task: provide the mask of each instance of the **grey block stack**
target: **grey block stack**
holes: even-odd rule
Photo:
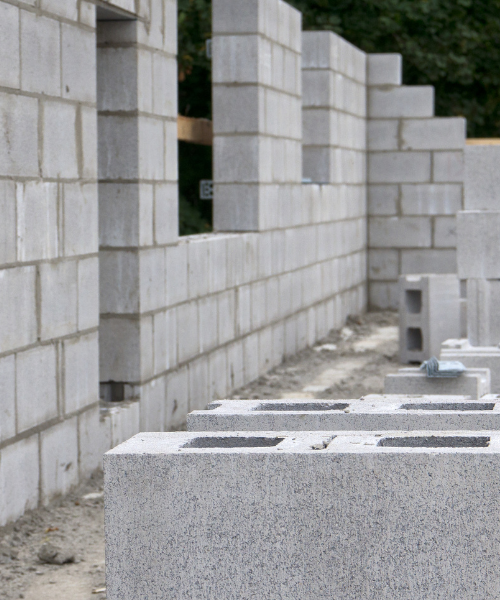
[[[399,290],[400,300],[399,305],[400,327],[400,359],[401,363],[421,362],[433,356],[438,356],[442,342],[450,338],[459,337],[460,329],[460,287],[458,277],[454,274],[446,275],[411,275],[401,276],[399,281],[400,285]]]
[[[107,600],[195,600],[232,600],[236,598],[281,598],[307,600],[351,600],[480,599],[496,600],[500,593],[498,554],[500,534],[497,506],[500,493],[500,434],[483,431],[463,434],[420,432],[405,434],[266,433],[260,432],[226,435],[218,433],[142,433],[105,455]]]
[[[490,370],[486,368],[469,369],[460,376],[452,378],[431,378],[427,377],[426,373],[418,368],[403,368],[396,373],[387,375],[385,379],[384,388],[384,394],[408,394],[412,395],[416,394],[433,395],[468,395],[475,399],[481,398],[484,394],[489,394],[491,390],[490,375]]]

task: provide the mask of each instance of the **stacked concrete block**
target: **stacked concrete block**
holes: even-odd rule
[[[449,275],[414,275],[400,276],[399,285],[399,296],[400,335],[399,339],[400,359],[402,363],[421,362],[433,356],[439,356],[441,345],[446,339],[459,337],[460,328],[460,285],[457,275]]]
[[[408,431],[414,430],[451,431],[500,430],[500,404],[493,400],[476,401],[467,396],[419,396],[391,395],[381,396],[373,395],[357,400],[223,400],[210,404],[207,410],[191,412],[188,416],[187,427],[190,432],[223,431]]]
[[[495,509],[500,487],[500,439],[497,432],[413,432],[406,433],[264,432],[235,432],[231,434],[212,433],[140,434],[105,455],[107,595],[110,600],[130,600],[142,596],[152,600],[214,596],[222,600],[244,596],[266,598],[277,595],[307,600],[340,597],[350,600],[380,596],[393,600],[404,598],[495,598],[500,588],[496,567],[496,550],[500,533]]]
[[[413,395],[417,394],[432,395],[467,395],[474,399],[480,398],[491,391],[491,377],[489,368],[470,368],[458,377],[448,378],[428,378],[426,372],[417,368],[402,368],[396,373],[387,375],[384,384],[384,394],[406,394]]]
[[[276,228],[289,212],[288,196],[300,197],[302,137],[301,128],[301,13],[281,0],[256,0],[249,3],[244,0],[216,0],[213,4],[213,57],[214,193],[214,229],[226,231],[260,230]]]
[[[429,86],[401,86],[402,61],[400,55],[368,55],[368,200],[369,222],[369,303],[376,308],[396,308],[398,304],[397,283],[399,275],[419,273],[453,273],[457,272],[456,251],[456,213],[462,208],[463,168],[463,154],[465,143],[465,121],[461,118],[434,118],[434,89]]]
[[[461,339],[450,339],[445,341],[442,345],[440,359],[447,361],[457,361],[461,362],[468,368],[489,368],[491,376],[491,389],[493,393],[500,393],[500,372],[498,366],[500,363],[500,349],[498,345],[494,346],[473,346],[467,338]]]

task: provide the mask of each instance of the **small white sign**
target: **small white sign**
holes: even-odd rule
[[[212,200],[213,198],[213,181],[211,180],[200,180],[200,199],[203,200]]]

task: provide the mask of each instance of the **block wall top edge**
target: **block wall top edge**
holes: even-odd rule
[[[157,457],[175,456],[199,454],[278,454],[282,456],[288,454],[315,454],[319,457],[341,454],[490,454],[500,454],[500,431],[417,431],[405,432],[388,430],[371,432],[348,431],[338,432],[321,431],[315,432],[246,431],[238,432],[186,432],[164,433],[140,433],[105,454],[105,464],[111,468],[118,456],[122,456],[125,460],[137,460],[140,456]],[[394,439],[405,446],[380,446],[379,442],[388,438]],[[439,438],[440,447],[426,447],[427,440]],[[239,447],[227,447],[228,440],[243,439]],[[197,447],[182,447],[195,443]],[[470,446],[464,445],[469,439]],[[265,445],[267,439],[271,445]]]

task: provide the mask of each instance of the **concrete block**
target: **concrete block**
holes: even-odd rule
[[[64,351],[64,410],[66,415],[97,402],[99,398],[99,367],[98,362],[99,358],[98,334],[94,333],[65,341],[63,342]]]
[[[77,267],[78,287],[78,330],[81,331],[99,326],[99,260],[96,256],[88,259],[80,260]]]
[[[41,290],[40,301],[41,305],[40,314],[40,325],[41,339],[45,340],[69,334],[76,331],[78,326],[77,305],[78,292],[77,285],[77,261],[65,261],[65,262],[42,264],[40,268],[40,286]]]
[[[194,298],[206,295],[208,293],[209,273],[209,243],[204,239],[198,239],[194,238],[189,240],[187,249],[188,253],[188,275],[189,297]]]
[[[177,63],[175,58],[166,56],[162,54],[156,53],[153,56],[153,111],[155,114],[167,117],[177,117],[178,110],[177,107],[177,95],[176,91],[177,85]]]
[[[389,249],[391,250],[369,250],[369,276],[370,280],[393,280],[398,278],[399,272],[399,254],[397,250]]]
[[[443,343],[440,356],[440,360],[460,361],[468,368],[486,368],[490,370],[491,380],[491,390],[494,395],[500,393],[500,349],[496,346],[484,346],[482,347],[474,346],[466,339],[450,339]]]
[[[204,595],[207,585],[219,599],[239,597],[247,589],[255,597],[267,598],[277,588],[287,597],[310,599],[375,597],[382,589],[389,600],[396,599],[409,590],[423,598],[438,586],[442,597],[487,595],[499,585],[489,574],[495,567],[496,520],[491,499],[498,495],[498,435],[494,432],[468,432],[462,435],[423,432],[380,434],[289,433],[249,432],[228,435],[179,432],[174,434],[143,433],[105,455],[107,593],[110,600],[128,600],[142,593],[152,600]],[[394,523],[394,514],[405,514],[405,536]],[[290,566],[300,557],[300,566],[293,566],[296,578],[289,578]],[[165,569],[150,568],[161,559]],[[254,514],[257,497],[262,517]],[[192,532],[197,531],[198,544],[192,545]],[[352,522],[357,522],[357,536],[352,535]],[[188,582],[182,575],[188,570],[192,575]],[[277,539],[285,550],[277,553]],[[384,568],[372,567],[375,558]],[[374,528],[384,533],[373,537]],[[437,511],[436,502],[446,511]],[[178,556],[185,557],[181,567]],[[428,549],[423,557],[421,547]]]
[[[368,123],[368,135],[367,142],[369,150],[398,150],[399,144],[399,121],[392,119],[385,120],[379,119],[375,120],[370,120]]]
[[[137,433],[140,429],[140,403],[136,401],[126,403],[117,410],[113,411],[110,415],[111,439],[111,447],[114,447]]]
[[[122,246],[134,246],[139,245],[139,223],[140,219],[139,215],[146,217],[141,211],[138,200],[140,196],[138,184],[127,184],[105,183],[100,182],[99,187],[99,227],[100,245],[105,247]],[[151,203],[150,211],[152,216],[153,207]],[[150,243],[151,244],[152,240],[152,233]]]
[[[260,191],[257,186],[251,185],[223,185],[214,183],[214,231],[247,231],[258,230],[260,225],[260,216],[259,205]],[[217,144],[217,137],[214,142]]]
[[[368,211],[369,215],[377,216],[378,215],[396,215],[398,211],[399,187],[396,185],[370,185],[368,189]]]
[[[243,339],[243,353],[244,375],[244,380],[245,384],[255,380],[259,377],[259,338],[258,333],[253,333]]]
[[[244,87],[214,86],[213,91],[213,126],[214,134],[235,133],[258,133],[261,126],[259,116],[264,108],[265,92],[257,87]]]
[[[226,83],[256,83],[266,85],[271,85],[271,71],[272,59],[271,42],[257,35],[227,35],[223,36],[214,36],[212,44],[213,60],[212,58],[213,72],[212,79],[215,84]]]
[[[93,183],[88,185],[74,184],[64,184],[64,256],[71,256],[97,253],[99,248],[98,233],[98,208],[97,185]]]
[[[209,410],[194,411],[187,416],[187,429],[191,432],[254,431],[398,431],[492,431],[500,429],[500,405],[493,400],[472,401],[469,396],[437,396],[371,395],[358,400],[302,400],[290,399],[270,400],[222,400],[208,406]]]
[[[452,118],[438,118],[426,119],[404,120],[401,123],[401,150],[436,150],[465,149],[466,127],[466,119],[454,117]]]
[[[174,243],[177,241],[179,233],[178,216],[179,207],[178,206],[178,188],[175,184],[169,183],[159,183],[154,186],[154,231],[156,243],[160,245]]]
[[[39,425],[57,416],[58,412],[57,383],[57,371],[56,350],[54,344],[37,348],[16,354],[16,394],[17,428],[18,433],[22,432]]]
[[[95,109],[84,106],[80,106],[81,129],[82,165],[82,171],[81,175],[85,179],[97,180],[97,115]]]
[[[243,386],[245,381],[244,375],[243,346],[240,340],[227,346],[227,378],[229,391],[231,392]]]
[[[373,309],[397,309],[398,305],[398,286],[397,282],[378,282],[374,281],[370,282],[369,291],[369,306]]]
[[[95,29],[96,25],[96,11],[95,7],[96,6],[85,0],[81,0],[80,5],[80,12],[79,19],[81,23],[89,26]]]
[[[456,273],[457,269],[457,264],[456,251],[453,249],[429,249],[425,250],[401,250],[401,274],[405,274],[434,273],[439,274]]]
[[[66,0],[63,4],[58,0],[41,0],[41,6],[43,10],[65,18],[71,20],[76,21],[78,18],[78,5],[77,0]]]
[[[434,220],[433,246],[437,248],[455,248],[457,244],[456,227],[456,217],[436,217]]]
[[[139,90],[138,79],[139,75],[138,68],[138,53],[135,47],[104,47],[97,48],[97,107],[99,111],[130,111],[138,108],[139,98],[139,91],[143,94],[145,93],[144,79],[141,80],[142,86]],[[149,72],[151,78],[151,66]]]
[[[79,479],[84,480],[90,477],[94,471],[102,467],[102,455],[110,448],[110,442],[109,423],[104,424],[104,419],[100,420],[100,411],[99,406],[95,406],[79,415],[78,420],[79,452]]]
[[[209,293],[219,292],[226,289],[227,285],[227,262],[228,258],[227,253],[227,235],[219,235],[215,234],[209,237],[209,278],[208,289]]]
[[[455,152],[433,152],[433,182],[462,182],[464,178],[464,155],[463,151]]]
[[[165,151],[168,146],[165,142],[165,128],[163,120],[142,116],[137,119],[139,132],[138,139],[139,174],[142,179],[159,181],[169,177],[165,177]],[[174,169],[177,169],[175,164]]]
[[[165,180],[176,183],[178,179],[178,152],[177,129],[177,120],[171,119],[173,120],[164,120],[164,157],[165,161],[164,170],[164,176]]]
[[[61,58],[60,35],[60,25],[58,21],[27,11],[21,11],[20,27],[21,35],[21,89],[28,92],[39,93],[54,96],[61,96]]]
[[[15,380],[15,356],[11,355],[4,358],[0,359],[0,443],[15,436],[16,432],[16,416],[15,395],[16,391]]]
[[[85,102],[96,103],[96,45],[94,32],[67,24],[61,24],[62,70],[62,94],[64,98]]]
[[[258,18],[263,15],[264,2],[257,0],[252,0],[250,3],[243,0],[237,0],[233,1],[227,0],[215,0],[213,6],[213,30],[214,34],[247,33],[256,33],[263,32],[264,22]]]
[[[218,296],[209,296],[199,300],[198,305],[199,314],[200,342],[200,348],[201,352],[205,352],[214,348],[218,345],[218,337],[219,333],[218,320]],[[223,320],[227,315],[222,315]]]
[[[100,362],[100,378],[101,382],[114,381],[138,381],[140,377],[140,325],[138,321],[130,319],[102,317],[99,329],[100,350],[99,354]]]
[[[369,229],[370,243],[371,247],[376,248],[427,247],[431,247],[431,222],[429,218],[421,217],[371,217],[369,224]]]
[[[165,249],[166,279],[166,298],[168,306],[185,301],[188,296],[188,243],[181,243],[175,246],[170,246]]]
[[[368,175],[370,183],[421,183],[430,182],[431,174],[431,157],[429,152],[375,152],[370,154],[368,162]]]
[[[98,163],[99,180],[134,179],[139,179],[139,163],[138,158],[139,136],[137,119],[129,116],[120,116],[98,115],[98,144],[99,150]]]
[[[227,367],[227,355],[226,348],[223,348],[211,353],[208,357],[208,394],[210,399],[216,399],[226,397],[229,390],[227,376],[228,372]]]
[[[72,104],[50,101],[46,101],[43,106],[43,149],[42,172],[44,177],[76,179],[79,175],[78,170],[76,131],[77,120],[76,115],[76,107]]]
[[[47,429],[40,434],[41,472],[41,502],[46,505],[57,496],[67,494],[78,482],[78,442],[77,419],[73,418]]]
[[[182,304],[177,307],[177,321],[178,343],[178,356],[179,362],[183,362],[195,356],[200,350],[199,335],[198,312],[197,302],[193,301],[191,302]]]
[[[500,207],[500,196],[498,176],[498,166],[500,163],[500,148],[494,145],[482,146],[478,146],[474,145],[465,147],[464,208],[467,210],[498,210]]]
[[[469,369],[463,374],[456,378],[427,378],[425,372],[421,371],[417,368],[400,369],[398,373],[386,375],[384,385],[384,394],[435,395],[446,395],[450,396],[459,395],[465,395],[469,396],[473,399],[479,399],[485,394],[490,393],[490,372],[487,368]]]
[[[467,279],[467,327],[468,337],[472,346],[498,346],[500,343],[500,281],[496,280],[476,279]]]
[[[140,353],[140,380],[151,379],[154,375],[154,342],[153,319],[153,315],[148,315],[140,317],[140,345],[139,349]]]
[[[380,85],[389,85],[400,86],[402,83],[402,55],[393,53],[395,54],[367,54],[367,83],[369,86]]]
[[[0,10],[0,37],[3,41],[0,51],[0,85],[6,87],[18,89],[20,86],[20,12],[18,7],[8,4],[2,3]]]
[[[371,118],[418,118],[433,117],[434,113],[434,88],[431,86],[403,86],[391,88],[371,88],[368,95],[368,116]]]
[[[161,376],[141,386],[141,396],[139,405],[140,411],[140,431],[154,431],[163,430],[165,421],[166,396],[165,383],[165,377]]]
[[[28,177],[39,177],[38,156],[38,99],[10,94],[0,93],[0,175],[11,177],[19,176]]]
[[[500,264],[498,260],[498,250],[500,239],[500,211],[465,211],[457,213],[457,249],[458,271],[460,279],[478,278],[491,279],[500,279]]]
[[[140,305],[141,312],[147,312],[159,309],[164,307],[166,303],[166,294],[164,272],[165,274],[165,252],[163,248],[153,248],[149,249],[140,249],[139,254]]]
[[[16,186],[14,182],[10,181],[0,181],[0,211],[3,216],[0,226],[0,265],[10,263],[14,263],[16,259]]]
[[[208,360],[208,356],[203,356],[190,362],[188,366],[189,374],[189,401],[188,405],[189,411],[205,407],[210,400],[209,395]]]
[[[1,527],[13,521],[22,516],[25,511],[34,509],[38,506],[40,477],[39,470],[39,446],[38,435],[34,435],[5,447],[0,450],[0,493],[3,500],[0,506],[0,521]]]
[[[458,277],[454,275],[409,275],[399,277],[400,292],[399,303],[400,327],[400,363],[421,362],[433,356],[438,356],[442,344],[446,339],[459,337],[460,328],[460,287]]]
[[[34,343],[37,339],[36,292],[36,267],[31,267],[17,268],[0,270],[0,306],[9,307],[9,310],[0,311],[0,329],[2,333],[0,345],[1,352],[5,352]]]
[[[403,214],[408,215],[455,215],[462,207],[462,186],[458,184],[420,184],[416,185],[401,185],[401,209]]]
[[[166,429],[174,429],[182,426],[185,422],[188,411],[189,388],[188,367],[183,367],[169,374],[166,379],[166,421],[165,423]]]
[[[234,290],[229,290],[216,296],[218,307],[218,334],[219,344],[223,344],[235,338],[236,313],[235,304],[235,295]]]

